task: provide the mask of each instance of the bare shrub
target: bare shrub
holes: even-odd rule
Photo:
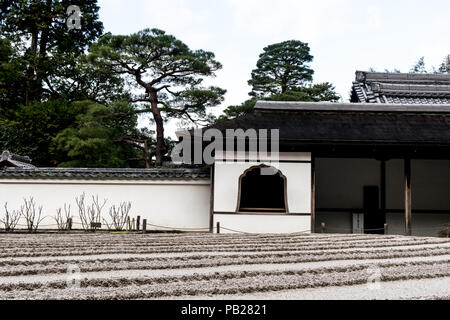
[[[449,238],[450,236],[450,224],[445,224],[443,229],[438,232],[438,236],[441,237],[445,237]]]
[[[80,220],[81,220],[82,226],[85,231],[91,231],[95,232],[98,228],[98,226],[101,222],[101,212],[107,201],[107,199],[104,199],[101,205],[99,200],[98,195],[96,197],[92,196],[92,204],[88,205],[85,204],[85,192],[80,197],[75,199],[78,207]]]
[[[25,219],[27,224],[27,228],[29,232],[36,232],[40,223],[41,223],[44,218],[45,217],[41,217],[43,206],[36,207],[36,204],[33,197],[28,198],[30,199],[24,199],[24,205],[20,207],[22,208],[20,210],[21,214]]]
[[[11,211],[9,211],[7,207],[7,203],[6,201],[4,205],[5,211],[5,218],[1,220],[0,221],[4,224],[6,233],[7,232],[14,231],[15,228],[19,221],[20,217],[20,211],[15,210]]]
[[[113,230],[119,231],[123,230],[125,224],[126,224],[129,214],[130,208],[131,210],[131,202],[122,202],[116,207],[114,204],[111,208],[110,206],[109,214],[111,218],[112,221],[111,226],[105,219],[104,221],[107,226],[108,230]]]
[[[64,216],[62,213],[63,208],[59,208],[56,210],[57,212],[56,216],[54,218],[57,224],[57,227],[59,231],[68,230],[70,229],[69,223],[69,219],[71,219],[72,218],[70,213],[71,209],[71,205],[64,204]]]

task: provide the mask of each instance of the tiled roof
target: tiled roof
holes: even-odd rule
[[[405,104],[450,104],[450,74],[423,74],[401,73],[390,73],[368,72],[356,71],[356,79],[353,83],[352,90],[351,102],[374,103]]]
[[[9,167],[26,168],[31,169],[29,168],[34,168],[36,167],[31,164],[31,160],[29,157],[25,157],[14,154],[6,150],[5,149],[0,156],[0,168],[5,167]]]
[[[349,144],[362,143],[369,145],[373,143],[390,144],[437,145],[435,144],[450,146],[450,105],[402,105],[376,104],[372,105],[355,103],[297,102],[278,102],[274,101],[266,102],[260,101],[256,104],[253,112],[243,116],[216,124],[212,127],[220,130],[225,134],[225,129],[279,129],[280,143],[292,141],[318,143],[344,143]]]
[[[172,168],[150,169],[120,168],[35,168],[31,169],[17,168],[5,168],[0,170],[0,179],[16,178],[47,179],[67,179],[100,180],[202,180],[209,179],[210,175],[209,169],[205,168]]]

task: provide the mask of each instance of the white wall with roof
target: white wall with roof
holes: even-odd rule
[[[37,205],[43,205],[42,215],[46,217],[41,223],[44,228],[56,228],[56,223],[53,218],[56,214],[56,210],[66,204],[71,206],[71,211],[74,218],[73,228],[81,228],[75,197],[85,193],[87,205],[93,202],[91,196],[98,196],[100,200],[107,199],[107,202],[103,210],[102,217],[109,221],[109,209],[113,204],[117,205],[123,201],[130,201],[132,205],[130,213],[131,218],[141,217],[141,226],[143,219],[147,219],[147,230],[155,229],[166,230],[152,225],[201,231],[209,231],[210,205],[210,180],[86,180],[27,179],[0,179],[0,218],[4,217],[4,203],[7,202],[9,210],[18,210],[23,203],[23,198],[33,197]],[[26,221],[21,218],[20,224],[23,229]]]
[[[221,232],[233,232],[238,231],[254,233],[276,233],[309,232],[311,227],[311,153],[291,152],[293,153],[280,153],[276,162],[269,158],[256,161],[245,161],[249,154],[243,154],[241,159],[236,153],[231,158],[226,156],[216,160],[214,168],[214,215],[213,219],[214,227],[219,223],[221,227]],[[262,164],[273,167],[280,171],[286,177],[286,192],[288,213],[249,213],[237,212],[239,193],[239,177],[248,169]],[[237,161],[228,161],[232,158]]]

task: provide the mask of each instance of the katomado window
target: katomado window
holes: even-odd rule
[[[288,213],[286,191],[286,187],[287,183],[286,178],[280,171],[272,167],[262,165],[252,167],[246,170],[239,178],[239,195],[237,211],[240,212],[271,212]],[[269,168],[273,169],[273,174],[261,174],[262,168]],[[264,173],[268,173],[266,169]]]

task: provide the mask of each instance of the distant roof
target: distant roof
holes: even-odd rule
[[[351,102],[372,103],[405,104],[450,104],[450,74],[428,74],[406,73],[391,73],[369,72],[357,71],[355,80],[352,86],[352,91]]]
[[[31,159],[27,156],[20,156],[12,153],[7,150],[3,151],[0,157],[0,168],[4,167],[8,167],[27,168],[34,168],[36,167],[31,164]]]
[[[208,168],[162,168],[155,169],[121,168],[31,168],[27,169],[21,168],[5,168],[0,170],[0,179],[14,178],[49,179],[57,179],[110,180],[198,180],[202,180],[209,179],[210,173]]]

